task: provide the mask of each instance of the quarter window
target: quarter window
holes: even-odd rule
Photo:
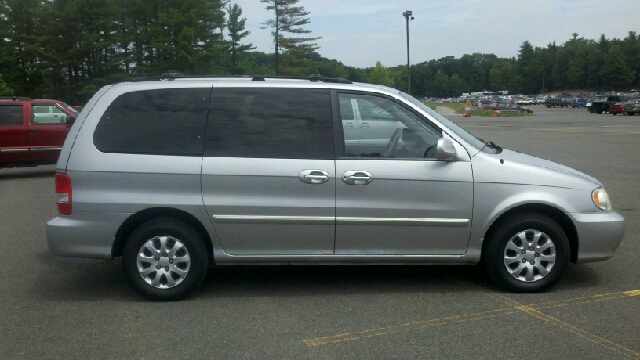
[[[99,151],[109,153],[126,153],[181,156],[201,156],[209,101],[210,88],[200,88],[198,89],[166,89],[139,91],[122,94],[110,104],[100,120],[94,133],[94,144]]]
[[[316,89],[237,89],[213,89],[204,156],[219,157],[270,158],[295,159],[334,159],[333,129],[329,91]]]
[[[401,105],[387,98],[372,95],[345,93],[338,94],[342,125],[344,132],[345,157],[398,158],[413,159],[436,158],[436,150],[438,139],[442,137],[440,131],[426,122],[417,115]],[[354,114],[353,118],[350,113]]]
[[[0,126],[5,125],[22,125],[22,105],[0,105]]]

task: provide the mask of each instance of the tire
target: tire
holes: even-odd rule
[[[184,299],[197,288],[205,277],[208,266],[208,258],[204,241],[197,231],[183,222],[172,218],[156,218],[144,223],[134,230],[125,243],[122,254],[122,263],[125,277],[130,285],[137,293],[150,300],[159,301],[172,301]]]
[[[508,217],[500,222],[497,228],[487,235],[483,249],[483,262],[491,278],[499,285],[508,291],[517,292],[542,292],[551,288],[559,281],[569,262],[570,256],[570,251],[568,239],[559,225],[547,216],[537,213],[523,213]],[[524,241],[529,242],[529,250],[524,247]],[[538,237],[538,243],[532,242]]]

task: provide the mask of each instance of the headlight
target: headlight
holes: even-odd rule
[[[597,188],[599,189],[595,189],[592,193],[592,199],[594,203],[600,210],[607,211],[611,211],[612,209],[612,205],[609,197],[606,191],[602,188]]]

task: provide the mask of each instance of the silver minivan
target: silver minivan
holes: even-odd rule
[[[210,264],[476,264],[482,261],[492,278],[507,290],[525,292],[544,291],[558,282],[568,263],[604,260],[612,256],[623,238],[623,218],[612,209],[608,195],[599,181],[569,167],[483,142],[406,93],[391,88],[317,76],[305,80],[262,77],[194,77],[168,76],[107,86],[94,95],[70,130],[56,167],[56,187],[59,215],[47,224],[48,248],[57,255],[104,258],[121,257],[126,279],[138,293],[151,300],[178,300],[198,288]]]

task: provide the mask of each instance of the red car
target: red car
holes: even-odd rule
[[[79,113],[68,105],[61,101],[44,99],[32,99],[21,97],[0,98],[0,167],[31,166],[56,163],[70,127],[76,119]]]
[[[608,110],[610,114],[615,115],[619,114],[624,113],[624,109],[626,102],[621,102],[619,103],[612,104],[609,106],[609,110]]]

